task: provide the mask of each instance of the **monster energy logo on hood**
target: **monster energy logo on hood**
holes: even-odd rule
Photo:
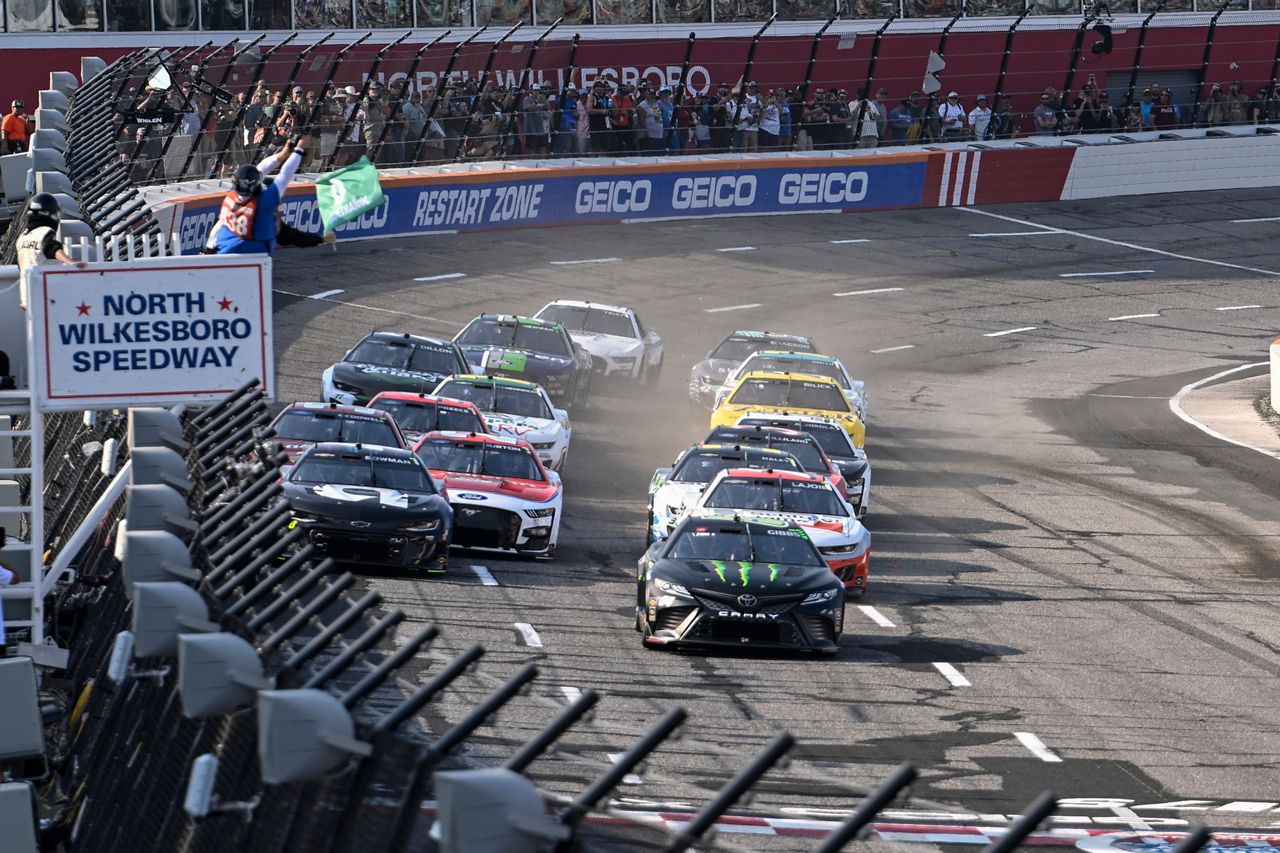
[[[756,563],[749,561],[733,561],[709,560],[710,565],[721,581],[732,586],[736,585],[728,578],[735,576],[740,579],[742,588],[748,586],[753,570],[768,570],[768,582],[776,581],[781,567],[776,563]],[[758,579],[763,575],[757,574]]]

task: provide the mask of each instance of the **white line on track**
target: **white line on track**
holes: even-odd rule
[[[1125,276],[1131,275],[1150,274],[1156,272],[1151,269],[1142,269],[1138,270],[1103,271],[1067,273],[1059,274],[1060,278],[1092,277]]]
[[[894,623],[873,606],[865,605],[859,605],[858,609],[879,626],[884,627],[896,627]]]
[[[455,323],[440,318],[427,315],[421,315],[408,312],[334,299],[326,299],[325,301],[331,303],[368,311],[390,314],[403,317],[408,317],[434,323],[455,325]],[[295,297],[303,297],[307,295],[297,292],[276,288],[272,292]]]
[[[992,232],[972,233],[967,236],[973,238],[989,238],[1055,235],[1065,233],[1058,229],[1045,229],[1045,230],[1010,232]]]
[[[971,682],[955,667],[952,664],[944,662],[934,662],[933,665],[953,687],[967,687],[972,686]]]
[[[569,702],[571,703],[577,700],[581,695],[581,691],[579,688],[572,686],[564,685],[559,688]]]
[[[1020,743],[1041,760],[1050,763],[1062,763],[1062,758],[1054,753],[1034,734],[1027,732],[1014,732],[1014,736]]]
[[[1154,318],[1162,316],[1158,313],[1142,313],[1144,314],[1124,315],[1108,318],[1108,321],[1120,321],[1144,318]]]
[[[831,295],[840,297],[875,294],[904,291],[903,287],[890,287],[886,288],[879,288],[853,291],[837,292]]]
[[[998,337],[1034,330],[1039,327],[1021,327],[989,333],[985,333],[983,337]]]
[[[639,785],[643,784],[643,779],[639,776],[635,774],[626,774],[623,779],[622,784],[627,785]],[[622,753],[608,753],[607,756],[612,763],[618,763],[624,754]]]
[[[1280,277],[1280,272],[1210,259],[1176,253],[1128,242],[1116,240],[1073,230],[1058,229],[1062,233],[1084,239],[1172,258],[1215,266],[1248,271],[1270,276]],[[1049,228],[1039,223],[969,207],[957,207],[956,210],[990,217],[1028,227]]]
[[[1181,402],[1188,394],[1197,389],[1224,377],[1249,369],[1267,366],[1270,362],[1254,362],[1226,370],[1189,384],[1180,389],[1169,401],[1170,410],[1182,420],[1214,438],[1238,446],[1258,452],[1270,457],[1280,459],[1280,454],[1273,451],[1233,439],[1215,430],[1187,414],[1181,406]]]
[[[1236,219],[1230,221],[1233,223],[1247,223],[1270,222],[1280,221],[1280,217],[1263,217],[1261,218],[1254,218]]]
[[[750,303],[748,304],[743,304],[709,309],[705,309],[704,313],[716,313],[756,308],[763,307],[758,303]]]
[[[471,565],[470,568],[478,577],[483,585],[488,586],[498,586],[499,583],[486,566],[480,565]]]
[[[722,253],[755,251],[757,249],[753,246],[740,246],[736,247],[728,247],[719,249],[716,251]]]
[[[1253,304],[1248,305],[1226,306],[1214,308],[1217,311],[1232,311],[1263,308],[1263,305]]]
[[[880,354],[910,349],[915,347],[917,345],[901,345],[897,346],[889,347],[870,351],[873,354]]]
[[[421,282],[426,282],[455,279],[465,277],[466,273],[459,273],[452,273],[428,276],[414,278],[414,281]]]
[[[513,623],[520,633],[526,645],[535,648],[543,648],[543,642],[533,626],[527,623]]]
[[[592,264],[604,264],[618,262],[620,259],[616,257],[609,257],[607,258],[583,259],[559,261],[551,261],[551,265],[569,265]]]
[[[829,243],[837,245],[850,244],[854,244],[870,242],[870,239],[842,239],[838,240],[830,240]]]
[[[342,289],[333,289],[309,296],[306,298],[317,300],[322,300],[328,297],[340,294],[346,291]]]

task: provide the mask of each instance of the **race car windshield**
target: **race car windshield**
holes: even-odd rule
[[[702,505],[709,508],[793,513],[845,517],[847,512],[831,487],[825,482],[817,483],[771,479],[732,478],[724,480],[711,491]]]
[[[381,400],[372,406],[390,413],[401,429],[416,432],[445,431],[474,432],[487,432],[482,419],[472,411],[451,406],[440,406],[434,403],[423,403],[400,400]]]
[[[435,493],[430,476],[417,461],[411,458],[344,456],[326,453],[307,456],[295,467],[290,476],[290,482],[345,486],[385,488],[406,492]]]
[[[773,528],[762,525],[735,525],[710,523],[704,524],[690,524],[674,535],[664,558],[672,559],[710,560],[732,562],[786,563],[795,565],[826,566],[819,554],[805,534],[797,528]]]
[[[461,367],[453,351],[447,347],[420,345],[407,342],[370,340],[360,343],[345,361],[426,373],[449,374],[458,372]]]
[[[400,442],[391,426],[385,421],[377,418],[347,416],[342,413],[316,412],[293,410],[285,413],[275,425],[276,439],[283,441],[310,442],[340,442],[399,447]]]
[[[542,481],[543,477],[531,450],[520,446],[458,441],[436,440],[423,443],[416,451],[428,468],[450,472],[506,478]]]
[[[783,372],[803,373],[831,378],[843,388],[849,390],[850,386],[843,371],[835,363],[774,356],[756,356],[743,365],[742,374],[754,371],[778,373]]]
[[[758,378],[745,380],[732,395],[729,402],[735,405],[761,405],[845,412],[849,411],[849,404],[837,386],[825,383],[811,382],[800,379],[774,379]]]
[[[476,320],[459,336],[458,343],[468,346],[496,346],[562,356],[572,355],[561,333],[556,327],[517,322],[500,323],[490,320]]]
[[[821,423],[807,422],[793,425],[789,424],[785,428],[795,428],[803,431],[812,437],[829,457],[848,457],[856,455],[846,432],[840,425],[833,423]],[[759,424],[768,425],[766,420],[749,419],[742,422],[742,425],[761,423]]]
[[[482,385],[465,382],[449,382],[439,388],[435,393],[439,395],[472,402],[483,412],[503,414],[521,417],[529,417],[551,420],[553,416],[546,402],[536,390],[528,388],[517,388],[499,385]]]
[[[729,456],[713,453],[687,455],[673,473],[670,479],[674,482],[709,483],[721,471],[733,468],[773,468],[781,470],[798,471],[803,470],[795,458],[789,455],[766,455],[748,451],[740,455]]]
[[[762,337],[729,337],[720,343],[707,358],[721,359],[739,362],[746,359],[756,352],[763,350],[784,348],[793,351],[812,352],[813,348],[811,343],[805,340],[787,341],[783,342]]]
[[[628,315],[623,313],[594,307],[580,306],[551,305],[539,313],[539,318],[559,323],[570,331],[579,331],[628,338],[636,338],[635,331]]]
[[[783,450],[793,455],[806,472],[824,474],[828,470],[815,441],[806,436],[806,440],[781,440],[776,437],[770,441],[770,446],[774,449]]]

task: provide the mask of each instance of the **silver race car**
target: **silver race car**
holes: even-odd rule
[[[556,300],[543,307],[535,316],[539,319],[557,322],[568,331],[573,341],[587,351],[592,357],[593,371],[604,378],[616,377],[649,384],[657,383],[662,369],[664,350],[662,339],[650,329],[646,329],[632,308],[572,300]]]

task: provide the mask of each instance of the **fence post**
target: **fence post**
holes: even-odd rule
[[[868,64],[867,74],[861,95],[858,112],[851,129],[851,142],[855,149],[860,139],[862,125],[871,96],[871,88],[874,78],[874,74],[884,34],[897,16],[897,12],[893,11],[881,27],[876,31]],[[945,30],[943,38],[947,37]]]
[[[1211,18],[1207,31],[1201,66],[1199,70],[1195,101],[1192,108],[1192,115],[1191,120],[1193,125],[1198,122],[1203,95],[1203,88],[1206,81],[1218,20],[1230,5],[1231,0],[1225,0]]]
[[[211,93],[209,106],[202,118],[200,127],[195,135],[191,148],[177,177],[180,179],[185,178],[195,158],[201,142],[205,135],[207,127],[215,112],[216,96],[219,92],[224,92],[237,59],[264,39],[266,34],[261,34],[229,58],[215,92]],[[167,179],[171,177],[166,175]]]
[[[1141,67],[1142,58],[1149,26],[1156,14],[1163,10],[1167,0],[1158,0],[1156,6],[1144,19],[1140,27],[1138,42],[1135,52],[1135,58],[1127,88],[1125,107],[1133,103],[1137,80]],[[1273,84],[1274,82],[1277,65],[1280,65],[1280,39],[1277,43],[1276,65],[1273,65]]]
[[[519,21],[502,35],[492,44],[488,53],[485,65],[478,80],[476,96],[471,100],[457,150],[455,160],[460,161],[465,158],[466,145],[469,138],[470,125],[477,108],[481,100],[485,95],[485,91],[498,48],[517,30],[523,26],[523,21]]]
[[[742,76],[738,82],[737,91],[735,95],[735,105],[731,133],[736,134],[736,128],[746,96],[746,90],[753,69],[755,56],[758,45],[765,31],[775,22],[777,16],[775,12],[764,23],[751,40]],[[731,148],[733,138],[731,134]],[[714,14],[714,2],[712,8]]]
[[[1003,91],[1015,33],[1017,29],[1031,11],[1029,4],[1011,24],[1007,32],[999,71],[994,90],[997,96]]]
[[[420,158],[421,151],[430,129],[432,121],[438,109],[442,94],[447,86],[450,76],[459,56],[460,51],[488,29],[488,25],[484,25],[457,44],[452,52],[443,72],[438,77],[434,96],[424,122],[423,128],[416,143],[411,160],[416,163]]]
[[[274,45],[262,55],[245,90],[246,98],[239,106],[226,139],[211,164],[207,177],[212,178],[218,177],[218,174],[229,151],[235,134],[241,131],[243,120],[251,101],[254,91],[261,79],[269,61],[276,51],[292,42],[300,34],[294,31],[282,41]]]

